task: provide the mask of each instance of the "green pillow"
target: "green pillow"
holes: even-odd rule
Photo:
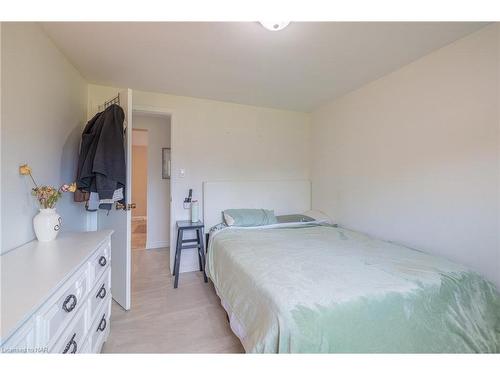
[[[307,222],[311,222],[315,221],[315,219],[306,215],[300,214],[292,214],[288,215],[282,215],[276,216],[277,222],[280,223],[292,223]]]
[[[246,227],[268,225],[278,223],[273,210],[259,209],[229,209],[223,211],[223,215],[224,221],[228,226],[237,226]]]

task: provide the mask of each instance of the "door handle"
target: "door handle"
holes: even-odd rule
[[[115,207],[116,210],[123,210],[127,211],[132,209],[136,209],[136,204],[134,203],[128,204],[126,205],[122,203],[118,202],[116,202]]]

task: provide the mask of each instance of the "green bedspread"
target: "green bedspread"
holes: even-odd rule
[[[421,353],[428,352],[500,352],[500,295],[493,285],[477,274],[449,261],[398,245],[374,239],[354,231],[328,226],[304,225],[297,227],[278,226],[274,228],[226,228],[212,234],[207,258],[207,272],[224,304],[231,313],[231,324],[247,352],[338,352],[364,353],[377,352]]]

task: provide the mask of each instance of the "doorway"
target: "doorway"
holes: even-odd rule
[[[137,205],[132,212],[131,233],[131,243],[132,251],[146,249],[147,237],[147,209],[148,175],[148,151],[149,135],[147,129],[132,129],[132,201]]]
[[[171,117],[166,114],[152,114],[133,110],[132,149],[132,201],[137,205],[132,214],[131,234],[132,238],[132,252],[155,249],[168,251],[170,244],[170,161]]]

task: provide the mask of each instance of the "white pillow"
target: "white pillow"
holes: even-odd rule
[[[234,218],[230,215],[225,212],[223,212],[223,217],[224,221],[227,226],[233,226],[235,222]]]
[[[333,219],[320,210],[310,210],[305,212],[302,214],[310,217],[314,219],[318,222],[329,224],[334,224],[334,223]]]

